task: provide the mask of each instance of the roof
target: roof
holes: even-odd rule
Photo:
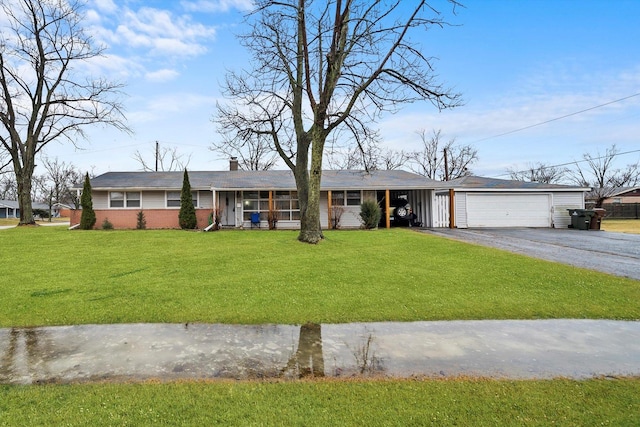
[[[511,180],[506,180],[473,176],[466,176],[449,181],[439,182],[436,189],[453,189],[459,191],[471,191],[475,190],[490,191],[539,191],[543,190],[556,191],[588,191],[590,188],[579,187],[556,184],[552,184]]]
[[[0,207],[6,208],[19,209],[19,205],[18,201],[12,200],[0,200]],[[32,202],[32,209],[48,210],[50,208],[47,204],[35,202]]]
[[[630,195],[636,195],[640,190],[640,186],[635,186],[637,187],[619,187],[612,189],[612,193],[608,196],[606,197],[614,197],[626,195],[628,193],[633,193]]]
[[[346,190],[351,189],[374,190],[397,190],[430,189],[442,190],[453,189],[457,191],[539,191],[543,190],[564,191],[588,191],[588,188],[577,187],[555,184],[549,184],[468,176],[449,181],[435,181],[417,174],[401,170],[378,170],[369,172],[358,170],[327,170],[322,172],[321,190]],[[297,190],[293,173],[289,170],[251,171],[239,170],[235,171],[188,171],[191,188],[195,190],[208,190],[212,189],[225,191],[250,190]],[[173,171],[171,172],[109,172],[91,179],[92,190],[178,190],[182,189],[183,171]]]
[[[290,170],[250,171],[237,170],[239,171],[188,171],[191,188],[195,190],[208,190],[212,188],[219,190],[245,190],[250,189],[261,190],[295,190],[296,186],[293,174]],[[355,189],[417,189],[432,188],[435,181],[410,172],[399,170],[362,171],[348,170],[328,170],[322,172],[321,189],[326,190]],[[136,189],[141,190],[149,190],[182,189],[183,172],[174,172],[109,172],[94,178],[90,180],[92,190]]]

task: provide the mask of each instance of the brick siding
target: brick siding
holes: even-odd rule
[[[101,228],[105,219],[112,223],[115,229],[135,229],[137,224],[137,215],[139,211],[134,209],[107,209],[101,210],[94,210],[96,215],[96,221],[95,228]],[[145,217],[147,229],[180,229],[178,218],[179,209],[143,209]],[[197,228],[201,229],[209,225],[208,219],[212,209],[196,209],[197,224]],[[71,210],[70,215],[70,225],[79,224],[82,210]]]

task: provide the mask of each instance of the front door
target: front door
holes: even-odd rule
[[[219,205],[222,211],[221,214],[221,226],[235,226],[235,192],[231,191],[232,192],[219,192]]]

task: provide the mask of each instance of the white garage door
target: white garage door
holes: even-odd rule
[[[467,219],[468,227],[551,227],[551,196],[547,194],[471,194],[467,193]]]

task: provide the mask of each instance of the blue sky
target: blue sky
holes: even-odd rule
[[[439,58],[435,66],[441,80],[462,94],[466,105],[439,113],[430,103],[410,104],[396,114],[384,116],[378,124],[385,147],[415,151],[419,146],[418,130],[441,130],[444,138],[477,147],[480,161],[473,167],[474,174],[506,178],[506,169],[523,167],[534,161],[551,165],[580,160],[584,152],[596,154],[615,143],[621,152],[635,151],[618,158],[619,167],[639,160],[640,151],[640,0],[539,0],[533,1],[469,0],[452,15],[450,7],[439,0],[433,2],[452,26],[425,33],[421,41],[425,54]],[[91,70],[127,84],[126,112],[133,136],[100,127],[88,129],[88,141],[80,141],[78,150],[68,145],[51,145],[46,154],[71,162],[83,170],[92,169],[95,173],[141,169],[132,156],[138,150],[152,163],[155,142],[191,157],[189,170],[227,169],[228,161],[209,149],[211,142],[219,138],[211,121],[226,69],[241,68],[247,57],[233,35],[242,31],[242,16],[251,6],[251,0],[89,0],[86,22],[97,39],[108,47],[106,54]]]

